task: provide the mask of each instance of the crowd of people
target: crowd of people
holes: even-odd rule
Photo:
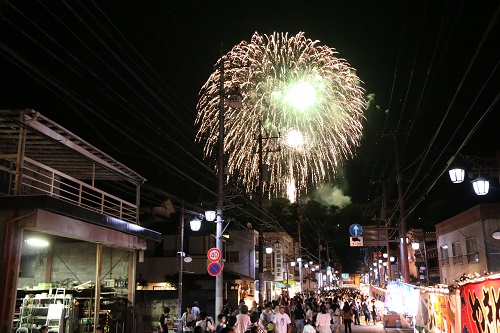
[[[349,289],[337,289],[339,290],[317,293],[307,293],[299,294],[292,298],[280,296],[275,300],[265,302],[265,306],[261,306],[254,301],[250,309],[242,299],[237,308],[231,310],[226,301],[222,313],[218,315],[216,321],[204,311],[199,309],[197,303],[187,307],[181,318],[180,324],[183,333],[316,333],[340,333],[343,324],[345,333],[352,333],[351,325],[361,325],[361,317],[366,325],[376,324],[380,319],[374,300],[361,294],[359,290]],[[168,332],[162,324],[166,322],[164,315],[168,315],[169,309],[165,307],[165,311],[160,320],[160,332]]]

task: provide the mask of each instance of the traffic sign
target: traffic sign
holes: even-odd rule
[[[360,236],[362,234],[363,230],[361,226],[362,225],[356,224],[352,224],[349,229],[350,234],[355,237]]]
[[[222,266],[217,262],[211,262],[207,267],[207,271],[209,275],[214,276],[218,276],[222,271]]]
[[[221,258],[221,252],[219,249],[215,248],[210,248],[207,253],[207,257],[210,261],[215,262],[220,260]]]
[[[362,247],[363,245],[363,237],[350,237],[350,246],[353,247]]]

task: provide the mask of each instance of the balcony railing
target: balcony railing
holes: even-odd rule
[[[459,264],[463,264],[463,257],[462,255],[452,256],[453,264],[455,265]]]
[[[91,210],[96,212],[117,218],[132,223],[137,224],[137,205],[128,202],[84,182],[74,178],[25,156],[20,178],[21,180],[19,195],[34,194],[45,194]],[[13,169],[3,168],[1,169],[10,173],[15,180],[15,178],[15,163],[13,163]],[[17,186],[14,180],[13,187]]]

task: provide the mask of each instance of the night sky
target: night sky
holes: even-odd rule
[[[214,199],[207,189],[215,190],[214,159],[203,159],[202,145],[194,142],[196,107],[199,90],[213,70],[222,49],[226,51],[242,40],[249,40],[253,33],[287,32],[293,34],[303,31],[307,37],[332,47],[357,70],[370,105],[366,112],[362,144],[335,184],[356,203],[366,203],[381,195],[380,181],[388,181],[388,194],[392,206],[397,195],[394,179],[394,136],[401,145],[401,163],[409,208],[426,196],[414,211],[416,217],[425,215],[430,204],[438,200],[451,201],[450,211],[457,212],[481,202],[498,202],[500,195],[498,179],[492,183],[491,195],[476,198],[467,184],[451,187],[446,174],[439,178],[451,156],[459,153],[493,157],[500,144],[498,117],[499,6],[495,1],[273,1],[259,2],[217,1],[55,1],[11,0],[0,2],[0,108],[35,109],[129,166],[148,179],[148,184],[169,192],[194,203],[204,198]],[[436,186],[428,188],[437,179]]]

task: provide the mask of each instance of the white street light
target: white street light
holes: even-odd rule
[[[383,253],[383,258],[387,258],[388,256],[388,254],[387,253]]]
[[[192,231],[199,231],[201,227],[201,220],[195,217],[190,222],[190,227]]]
[[[481,177],[479,177],[472,182],[472,183],[474,190],[477,195],[486,195],[489,191],[489,181]]]
[[[391,256],[390,258],[390,262],[394,262],[395,261],[395,257]]]
[[[453,183],[461,183],[464,181],[465,171],[464,169],[456,167],[457,168],[454,168],[449,170],[449,174],[450,178]]]
[[[419,250],[420,246],[420,243],[418,242],[412,242],[412,245],[411,243],[413,250]]]
[[[266,252],[266,254],[271,254],[273,250],[271,246],[267,246],[265,250]]]
[[[216,211],[208,210],[210,211],[205,211],[205,219],[210,222],[213,222],[215,220],[216,216]]]
[[[291,261],[293,262],[290,262],[290,264],[293,268],[296,264],[295,261]]]

